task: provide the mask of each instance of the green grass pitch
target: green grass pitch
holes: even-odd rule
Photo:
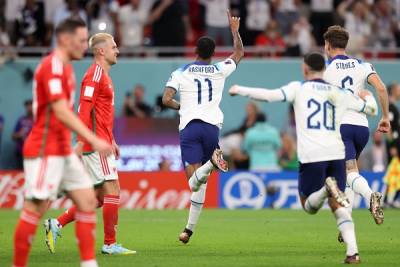
[[[336,242],[337,232],[333,216],[329,211],[325,210],[314,216],[308,215],[302,211],[286,210],[204,210],[196,232],[187,246],[178,242],[177,237],[186,222],[187,211],[134,211],[121,210],[118,232],[118,241],[125,246],[139,251],[136,255],[124,256],[106,256],[96,253],[99,265],[105,267],[137,267],[214,266],[228,267],[241,266],[343,266],[341,263],[344,258],[344,246]],[[358,241],[363,266],[400,266],[400,210],[386,210],[385,224],[376,227],[367,210],[355,210],[354,216]],[[31,251],[30,266],[51,267],[78,266],[78,254],[74,234],[74,225],[68,225],[62,232],[63,236],[58,242],[56,254],[50,255],[45,246],[43,228],[39,228]],[[13,233],[18,216],[18,211],[1,210],[0,215],[0,266],[11,266]],[[99,212],[97,231],[97,252],[99,252],[103,239],[101,219]],[[47,215],[57,215],[58,211],[51,211]]]

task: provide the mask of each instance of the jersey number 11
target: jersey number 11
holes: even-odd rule
[[[202,100],[202,85],[200,80],[199,79],[195,79],[193,80],[197,83],[198,91],[198,104],[201,104]],[[212,92],[213,88],[212,87],[212,83],[210,79],[207,78],[203,80],[208,84],[208,101],[211,102],[212,100]]]

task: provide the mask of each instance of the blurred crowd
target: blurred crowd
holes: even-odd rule
[[[91,33],[104,32],[112,33],[120,46],[130,48],[145,46],[168,47],[180,47],[191,46],[200,35],[206,34],[215,38],[220,46],[229,46],[232,42],[226,12],[227,8],[231,9],[232,14],[241,17],[241,32],[245,45],[263,49],[257,54],[261,56],[298,56],[306,53],[316,46],[323,46],[323,33],[331,24],[341,24],[350,32],[349,52],[356,55],[363,54],[366,47],[386,51],[400,47],[400,0],[228,0],[0,0],[0,46],[52,46],[54,26],[67,17],[81,18],[88,23]],[[388,56],[394,56],[397,54],[391,51]]]

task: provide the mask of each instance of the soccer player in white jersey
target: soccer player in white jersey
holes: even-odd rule
[[[364,100],[352,94],[346,90],[329,84],[322,79],[325,66],[324,57],[318,53],[312,53],[305,56],[302,69],[306,82],[292,82],[287,85],[275,90],[270,90],[258,88],[252,88],[234,85],[230,90],[230,94],[248,96],[255,99],[271,102],[276,101],[284,101],[291,102],[294,106],[298,144],[298,154],[300,163],[299,172],[299,192],[302,205],[307,213],[314,214],[321,208],[326,198],[328,198],[329,205],[336,218],[337,226],[342,235],[347,247],[345,263],[360,263],[353,222],[351,214],[346,208],[349,204],[348,200],[344,193],[346,183],[345,160],[345,148],[339,132],[340,121],[347,109],[355,110],[371,115],[377,115],[377,105],[375,100],[369,92],[364,90],[360,92]]]
[[[386,134],[390,129],[388,93],[385,86],[371,64],[347,56],[345,50],[349,37],[348,32],[343,28],[339,26],[331,26],[324,35],[325,43],[325,51],[329,59],[324,75],[324,79],[331,84],[344,88],[348,88],[350,92],[357,95],[360,90],[364,88],[366,82],[372,85],[376,90],[382,110],[382,118],[379,123],[378,130]],[[345,192],[352,204],[354,197],[354,192],[360,194],[365,198],[376,224],[382,224],[384,219],[384,214],[381,205],[382,194],[371,190],[366,179],[360,175],[357,165],[357,160],[368,141],[369,137],[368,121],[365,114],[352,110],[348,110],[345,114],[341,123],[340,130],[343,141],[345,145],[345,153],[347,177],[347,187]],[[348,208],[351,212],[352,205]]]
[[[234,52],[229,58],[215,64],[211,64],[214,53],[215,41],[209,37],[202,37],[197,41],[196,50],[197,57],[196,61],[174,71],[167,83],[163,97],[163,104],[168,107],[179,111],[180,117],[180,139],[181,155],[189,185],[192,191],[188,222],[184,230],[179,236],[179,240],[185,244],[188,242],[198,221],[205,199],[207,180],[212,170],[217,169],[227,171],[228,167],[222,156],[222,152],[219,148],[219,131],[223,122],[223,114],[219,106],[223,92],[225,80],[236,68],[238,63],[244,55],[244,49],[239,32],[240,18],[231,16],[228,10],[228,18],[234,42]],[[178,91],[180,95],[180,103],[173,98]]]

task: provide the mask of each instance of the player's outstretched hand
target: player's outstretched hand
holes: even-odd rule
[[[239,31],[240,21],[240,17],[235,17],[231,15],[230,10],[227,10],[227,14],[229,23],[231,30],[231,31],[235,32]]]
[[[378,129],[376,129],[380,132],[385,133],[389,133],[391,127],[390,124],[390,120],[385,118],[382,118],[379,123],[378,125]]]
[[[232,96],[234,96],[238,95],[238,87],[237,85],[233,85],[229,90],[229,94]]]
[[[96,137],[96,138],[92,143],[93,149],[98,152],[102,155],[107,156],[113,153],[113,149],[112,145],[111,145],[105,141],[101,139]]]

